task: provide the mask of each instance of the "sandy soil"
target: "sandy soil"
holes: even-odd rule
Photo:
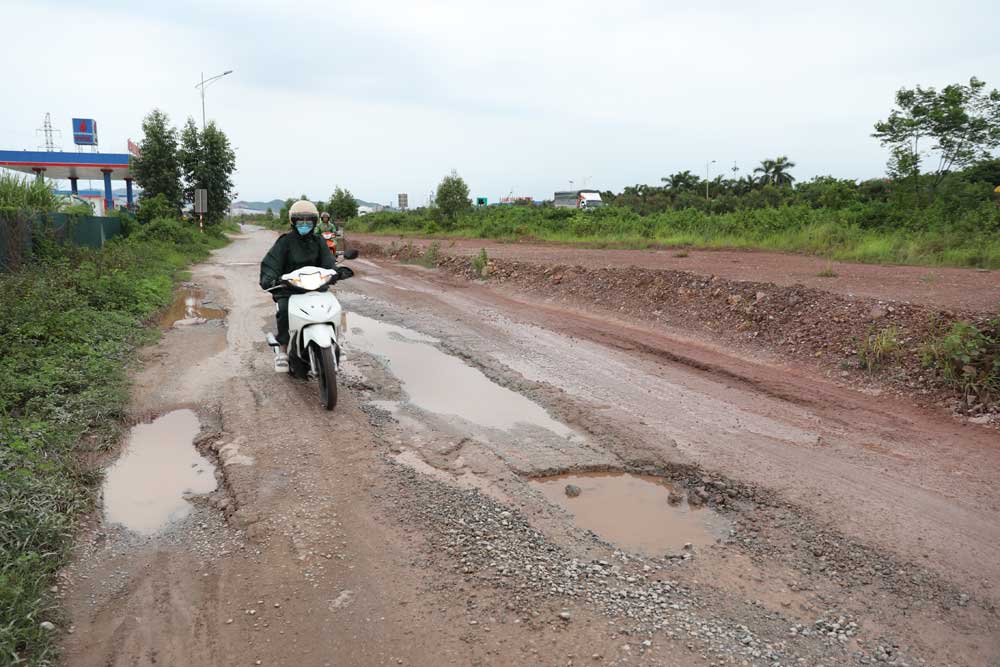
[[[820,257],[771,252],[683,249],[687,256],[678,257],[679,249],[637,250],[592,249],[545,243],[503,243],[479,239],[444,239],[438,241],[449,253],[475,255],[484,247],[491,257],[550,265],[601,267],[634,267],[688,271],[706,276],[715,275],[732,280],[773,283],[784,286],[800,284],[840,294],[914,303],[954,309],[995,312],[1000,302],[1000,274],[996,271],[934,267],[888,266],[829,261]],[[388,237],[352,233],[351,241],[384,243]],[[817,275],[830,267],[837,275],[832,278]],[[412,239],[416,243],[427,245],[430,239]]]
[[[460,281],[437,272],[388,262],[354,262],[358,277],[337,287],[349,315],[340,403],[333,414],[320,410],[314,386],[274,374],[263,334],[271,325],[272,304],[256,287],[257,264],[274,234],[252,229],[194,271],[193,282],[228,313],[225,321],[172,329],[146,355],[135,383],[134,413],[143,420],[183,407],[196,409],[204,428],[196,444],[217,466],[220,491],[192,499],[192,514],[148,538],[94,519],[60,585],[73,632],[65,635],[66,665],[703,664],[991,664],[1000,658],[996,605],[1000,600],[1000,497],[993,484],[1000,460],[997,432],[921,411],[909,403],[866,395],[812,376],[805,369],[748,359],[712,344]],[[629,553],[587,531],[538,489],[537,476],[603,470],[653,474],[730,530],[714,543],[650,554]],[[438,401],[456,386],[485,402],[454,415]]]

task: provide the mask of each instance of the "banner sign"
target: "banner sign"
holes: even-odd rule
[[[96,120],[92,119],[88,119],[72,118],[74,143],[77,145],[86,145],[95,146],[98,144],[97,137]]]

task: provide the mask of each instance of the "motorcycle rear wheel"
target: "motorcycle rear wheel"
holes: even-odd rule
[[[317,364],[320,398],[322,404],[326,410],[332,410],[336,407],[338,395],[336,368],[332,347],[320,347],[313,344]]]

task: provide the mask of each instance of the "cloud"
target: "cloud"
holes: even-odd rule
[[[441,0],[428,2],[228,2],[212,0],[149,5],[97,0],[86,5],[60,2],[3,7],[10,26],[8,52],[21,54],[7,90],[25,90],[24,100],[3,112],[0,140],[7,147],[30,147],[45,110],[66,121],[75,114],[95,117],[109,149],[138,134],[142,116],[155,106],[165,109],[179,125],[187,115],[200,116],[200,100],[193,86],[201,72],[236,71],[207,90],[207,109],[238,146],[237,188],[246,199],[306,194],[326,197],[338,183],[361,197],[386,202],[405,191],[419,202],[452,167],[468,179],[473,193],[496,197],[509,191],[543,197],[572,180],[615,189],[684,169],[703,172],[706,160],[718,160],[713,169],[729,168],[734,161],[746,172],[761,159],[787,153],[798,165],[798,178],[829,173],[847,178],[881,175],[886,154],[870,136],[872,123],[888,114],[896,88],[918,84],[939,86],[1000,70],[1000,48],[981,19],[992,11],[987,3],[844,2],[829,6],[786,2],[757,3],[720,1],[690,5],[671,2],[494,2]]]

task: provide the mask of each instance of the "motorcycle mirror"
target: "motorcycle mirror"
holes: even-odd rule
[[[358,250],[354,249],[350,249],[344,251],[343,255],[344,259],[350,260],[355,259],[359,256]]]

